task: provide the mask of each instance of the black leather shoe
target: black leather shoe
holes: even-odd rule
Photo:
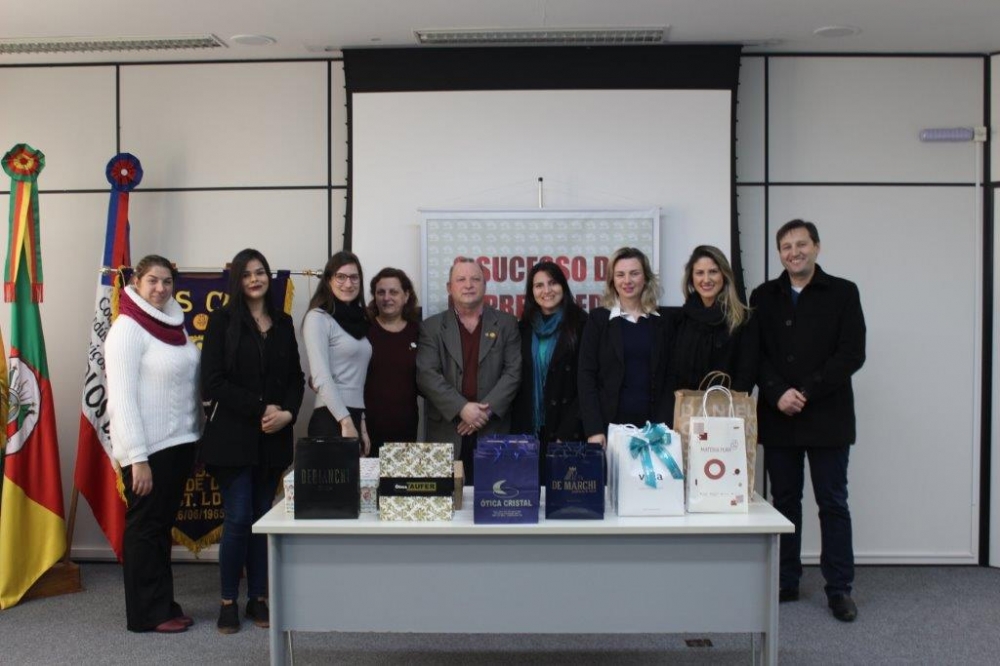
[[[240,631],[240,623],[237,603],[234,601],[233,603],[220,605],[220,612],[217,624],[218,631],[223,634],[232,634]]]
[[[799,601],[799,588],[783,588],[779,590],[779,603]]]
[[[269,607],[264,599],[249,598],[246,607],[246,617],[252,621],[258,627],[265,628],[269,628]]]
[[[837,594],[829,597],[828,605],[831,610],[834,617],[843,622],[853,622],[857,616],[857,606],[849,594]]]

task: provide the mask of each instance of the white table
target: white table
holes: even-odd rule
[[[545,521],[530,525],[474,525],[471,508],[456,513],[453,522],[380,522],[374,514],[364,514],[357,520],[296,520],[286,514],[282,501],[252,527],[255,533],[268,534],[269,554],[271,664],[285,664],[289,656],[285,631],[491,633],[711,633],[731,632],[763,634],[752,651],[770,665],[778,662],[778,534],[794,530],[790,522],[757,496],[746,515],[698,514],[666,518],[627,518],[608,514],[603,521]],[[472,487],[465,488],[465,505],[471,506]]]

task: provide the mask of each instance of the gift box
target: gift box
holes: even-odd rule
[[[546,490],[545,519],[587,519],[602,520],[604,515],[605,479],[605,461],[601,445],[582,442],[549,443],[545,464],[546,475],[545,484]]]
[[[380,448],[379,511],[380,520],[410,520],[415,521],[452,520],[454,508],[454,446],[450,443],[386,443]]]
[[[283,478],[283,484],[285,504],[285,513],[294,516],[294,471],[289,471]]]
[[[360,456],[360,441],[356,438],[330,437],[302,437],[295,443],[294,462],[295,519],[326,519],[357,518],[360,510],[359,462]]]
[[[668,516],[683,515],[685,511],[685,496],[682,447],[679,435],[662,424],[649,424],[640,431],[619,429],[609,443],[610,454],[615,460],[615,485],[614,490],[616,511],[618,516]]]
[[[537,523],[539,519],[540,491],[539,478],[539,446],[536,437],[518,436],[492,436],[479,438],[475,452],[474,501],[474,523]]]
[[[379,458],[362,458],[360,461],[360,513],[377,513],[378,509],[378,488],[380,473],[380,463]]]

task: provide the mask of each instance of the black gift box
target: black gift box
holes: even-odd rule
[[[355,438],[329,437],[304,437],[295,443],[294,474],[295,519],[358,519],[360,511],[360,441]]]

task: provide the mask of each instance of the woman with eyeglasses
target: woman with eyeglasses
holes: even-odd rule
[[[329,435],[360,438],[365,456],[370,448],[364,417],[364,386],[372,350],[368,337],[369,322],[363,296],[363,274],[359,258],[349,251],[339,251],[329,258],[303,321],[303,338],[307,353],[311,377],[310,383],[316,394],[315,408],[308,427],[309,436]]]
[[[248,600],[245,615],[259,627],[269,627],[269,610],[266,601],[268,577],[266,536],[251,533],[251,526],[271,508],[282,472],[293,462],[293,426],[304,395],[304,379],[292,319],[281,310],[271,293],[271,272],[266,258],[254,248],[239,251],[231,262],[228,303],[211,313],[202,346],[202,396],[211,403],[199,456],[221,487],[224,512],[223,532],[219,552],[221,606],[217,626],[220,633],[231,634],[241,629],[237,601],[241,573],[246,570]]]

